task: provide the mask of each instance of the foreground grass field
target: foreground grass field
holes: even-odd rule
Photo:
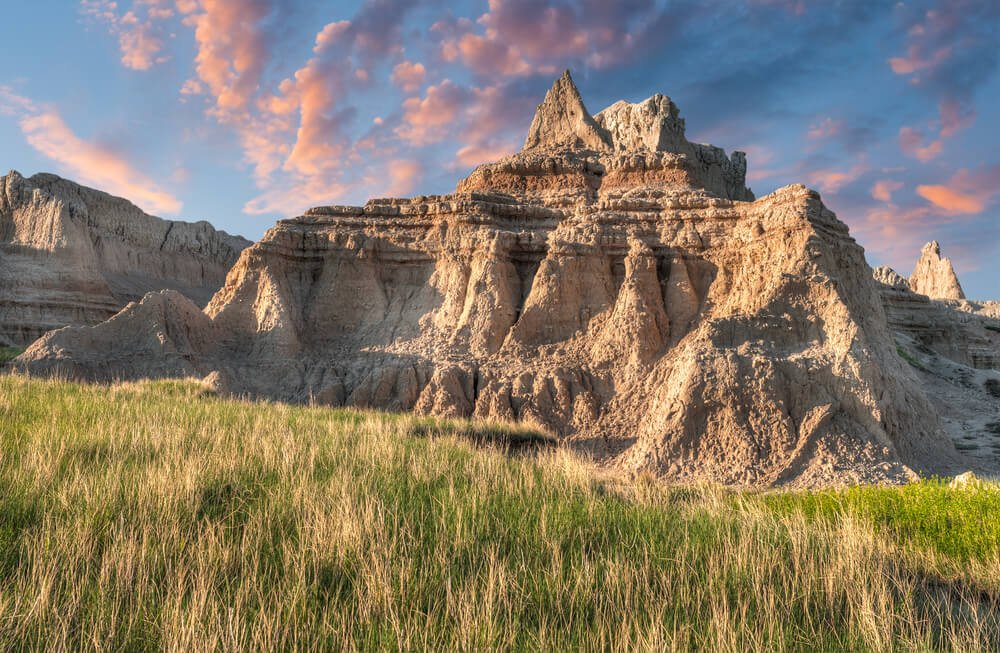
[[[736,493],[717,488],[669,488],[647,479],[614,481],[557,448],[517,457],[462,437],[472,427],[405,416],[217,400],[193,382],[160,382],[100,387],[0,376],[0,650],[617,650],[801,651],[1000,650],[1000,490],[994,486],[954,491],[934,481],[901,488],[863,488],[815,493]]]

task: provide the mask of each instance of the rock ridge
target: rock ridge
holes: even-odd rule
[[[913,369],[898,355],[877,282],[846,225],[824,206],[818,193],[798,184],[756,199],[745,185],[746,158],[687,141],[677,107],[662,94],[637,105],[617,103],[592,118],[567,74],[542,101],[522,152],[474,170],[451,195],[372,200],[360,207],[322,206],[278,223],[242,254],[205,310],[172,290],[149,294],[100,326],[55,331],[37,342],[16,363],[24,372],[103,380],[157,376],[203,376],[222,392],[275,399],[526,422],[545,429],[609,466],[685,482],[708,480],[727,484],[812,486],[854,482],[904,482],[919,472],[942,473],[969,466],[944,432]]]
[[[223,283],[226,274],[238,255],[251,242],[215,229],[206,222],[191,223],[165,220],[147,215],[129,201],[44,173],[25,178],[15,170],[0,178],[0,333],[18,344],[26,344],[50,330],[69,325],[97,324],[153,289],[174,288],[203,305]]]

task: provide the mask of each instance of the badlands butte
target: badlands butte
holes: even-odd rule
[[[206,288],[241,246],[207,230],[178,240],[137,239],[134,261],[152,264],[155,280],[177,271],[178,289],[152,292],[96,326],[69,326],[43,335],[14,364],[21,372],[102,381],[156,377],[202,377],[220,392],[244,396],[530,423],[609,466],[683,482],[707,480],[729,484],[814,486],[850,482],[905,482],[920,474],[997,473],[1000,436],[1000,326],[998,305],[966,301],[949,261],[931,243],[908,280],[889,269],[872,270],[848,229],[812,190],[794,184],[757,199],[746,185],[746,156],[688,141],[676,105],[662,94],[637,104],[619,102],[591,116],[568,73],[555,83],[538,109],[521,152],[473,170],[452,195],[370,200],[365,206],[321,206],[274,226],[260,241],[242,250],[222,285],[203,309],[186,287]],[[42,189],[20,192],[20,201],[46,207],[46,179],[13,181]],[[93,265],[114,296],[120,267]],[[66,232],[64,247],[94,242],[92,234]],[[95,207],[83,201],[96,224]]]

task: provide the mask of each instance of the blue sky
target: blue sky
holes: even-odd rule
[[[370,196],[446,193],[475,165],[518,149],[537,103],[561,69],[570,68],[592,113],[619,99],[637,101],[660,91],[674,98],[687,122],[689,139],[748,152],[751,185],[758,196],[795,181],[817,189],[868,252],[869,260],[909,273],[923,243],[934,238],[954,260],[968,296],[1000,299],[1000,134],[994,118],[1000,99],[1000,3],[988,0],[900,2],[777,0],[707,3],[684,0],[503,0],[452,2],[433,0],[364,0],[329,2],[284,0],[38,0],[8,5],[0,31],[6,63],[0,75],[0,165],[29,174],[47,170],[130,198],[150,213],[199,220],[257,239],[276,220],[317,204],[362,203]]]

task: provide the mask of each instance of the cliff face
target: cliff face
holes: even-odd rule
[[[174,288],[203,306],[220,286],[240,251],[251,242],[215,230],[207,222],[191,223],[163,220],[147,215],[131,203],[48,174],[40,174],[27,179],[13,171],[0,179],[0,333],[15,342],[26,344],[49,330],[65,326],[96,324],[117,313],[126,303],[140,299],[147,291]]]
[[[475,170],[452,195],[371,201],[363,207],[322,207],[278,224],[243,254],[204,311],[176,292],[156,293],[95,328],[65,329],[42,338],[19,361],[20,369],[39,374],[57,373],[98,380],[147,376],[205,376],[222,391],[281,399],[534,422],[611,465],[680,480],[709,479],[726,483],[816,485],[849,481],[901,481],[912,477],[914,468],[945,474],[963,464],[908,367],[896,353],[878,290],[861,249],[814,191],[793,185],[755,201],[746,185],[744,155],[687,142],[675,104],[661,95],[636,105],[621,103],[590,117],[568,75],[557,81],[538,111],[523,152]]]

